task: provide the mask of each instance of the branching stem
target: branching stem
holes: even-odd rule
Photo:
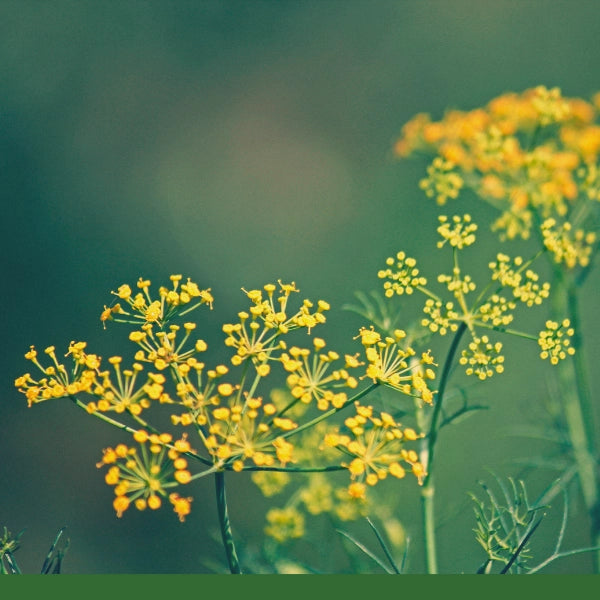
[[[463,335],[467,329],[467,324],[463,321],[456,331],[444,363],[437,395],[425,445],[424,454],[426,458],[425,466],[427,474],[424,480],[421,493],[421,500],[424,538],[426,572],[433,575],[438,573],[435,527],[434,499],[435,495],[433,472],[435,450],[439,428],[439,422],[446,388],[459,344]]]

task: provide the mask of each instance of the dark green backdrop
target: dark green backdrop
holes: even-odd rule
[[[102,330],[98,317],[111,289],[142,276],[158,281],[179,272],[214,290],[215,311],[202,313],[205,338],[218,343],[221,324],[245,305],[240,290],[278,279],[295,280],[304,295],[332,302],[328,335],[341,345],[353,343],[347,334],[352,319],[338,308],[357,289],[372,289],[383,258],[401,248],[432,263],[436,208],[417,190],[423,164],[395,162],[390,149],[401,127],[416,111],[440,116],[445,107],[472,108],[507,90],[519,91],[538,84],[561,87],[566,96],[587,96],[600,88],[600,5],[592,1],[443,0],[187,1],[62,1],[0,0],[0,195],[2,202],[0,263],[2,281],[0,435],[0,523],[15,532],[27,528],[18,557],[25,572],[38,572],[50,542],[60,526],[68,525],[71,544],[64,570],[69,573],[203,573],[206,555],[222,562],[222,550],[214,540],[216,516],[210,482],[197,484],[192,517],[182,526],[168,508],[154,515],[129,512],[119,521],[113,514],[111,493],[95,466],[102,448],[122,438],[105,426],[87,419],[64,400],[29,408],[13,387],[14,378],[30,368],[22,356],[30,345],[65,347],[70,340],[84,339],[103,356],[121,352],[120,338]],[[544,392],[539,382],[545,372],[531,353],[509,363],[503,380],[480,391],[493,408],[443,436],[439,470],[440,522],[440,567],[443,572],[472,572],[483,558],[469,532],[474,524],[466,495],[491,468],[505,469],[504,460],[528,454],[529,444],[504,432],[532,418]],[[265,505],[242,476],[229,489],[234,530],[240,537],[260,535]],[[416,487],[404,481],[398,491],[406,495],[406,512],[400,515],[413,539],[412,572],[421,569]],[[598,357],[596,313],[598,274],[587,285],[586,312],[590,357]],[[588,544],[584,511],[575,501],[567,547]],[[548,572],[590,572],[589,555],[556,563]],[[543,534],[550,539],[559,522],[552,521]]]

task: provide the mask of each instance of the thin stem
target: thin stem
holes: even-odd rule
[[[422,518],[423,522],[426,570],[427,574],[437,574],[438,570],[435,531],[434,504],[435,490],[433,476],[433,469],[435,450],[439,428],[438,424],[440,417],[447,384],[449,379],[452,366],[461,339],[467,328],[467,324],[463,321],[457,330],[453,339],[443,366],[437,398],[435,403],[424,450],[426,474],[421,493]]]
[[[585,354],[582,347],[582,328],[579,313],[579,306],[577,288],[576,284],[572,283],[567,287],[567,299],[568,311],[571,324],[575,331],[572,342],[575,353],[572,358],[578,395],[581,405],[590,453],[595,454],[595,430],[592,410],[590,402],[588,377],[585,362]]]
[[[578,477],[583,498],[590,520],[590,535],[592,546],[600,546],[600,485],[595,457],[594,427],[589,402],[587,379],[584,363],[584,356],[581,350],[581,326],[579,319],[577,292],[573,283],[569,284],[561,277],[557,277],[560,288],[556,300],[566,306],[571,323],[576,331],[574,345],[576,351],[571,360],[561,361],[558,366],[558,378],[566,421],[578,473]],[[595,572],[600,572],[600,552],[595,553]]]
[[[427,438],[427,451],[428,459],[426,467],[427,473],[424,482],[424,488],[427,484],[432,474],[432,469],[435,447],[439,430],[438,425],[446,389],[455,355],[463,335],[467,329],[467,323],[461,322],[456,332],[445,361],[442,372],[436,401],[434,407]]]
[[[75,396],[69,395],[68,397],[73,401],[75,405],[82,409],[87,413],[117,428],[129,432],[127,433],[135,434],[138,430],[113,419],[102,413],[98,411],[95,411],[91,413],[87,411],[87,406],[77,398]]]
[[[223,471],[217,471],[215,474],[216,496],[218,515],[222,539],[229,567],[231,574],[240,574],[242,573],[238,558],[232,533],[229,519],[225,487],[225,476]]]
[[[348,470],[346,469],[348,468],[340,465],[329,465],[331,466],[313,467],[302,467],[256,466],[250,466],[244,467],[243,471],[266,471],[298,473],[319,473]]]

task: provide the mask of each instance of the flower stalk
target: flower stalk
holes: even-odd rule
[[[582,350],[582,341],[580,325],[578,291],[574,281],[567,282],[557,268],[555,296],[555,309],[562,312],[566,310],[578,333],[572,340],[576,351],[571,360],[562,362],[559,366],[558,377],[558,384],[574,459],[577,469],[579,484],[589,520],[591,546],[600,546],[600,480],[596,455],[596,445],[593,416],[589,402],[589,389],[585,364],[585,354]],[[594,556],[594,568],[596,573],[600,573],[600,551],[595,551]]]
[[[439,430],[439,421],[447,385],[456,354],[462,337],[467,329],[467,324],[462,322],[455,333],[443,366],[438,392],[431,419],[428,433],[424,441],[424,447],[421,458],[426,470],[426,474],[421,491],[421,502],[425,555],[426,574],[438,574],[437,549],[435,527],[435,490],[433,474],[435,451]]]
[[[218,516],[222,540],[229,568],[231,574],[242,574],[241,567],[239,561],[231,528],[226,497],[225,480],[225,475],[223,471],[216,471],[215,476],[216,502],[217,504]]]

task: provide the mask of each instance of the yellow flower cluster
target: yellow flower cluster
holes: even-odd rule
[[[490,280],[477,297],[472,300],[470,295],[477,287],[472,278],[461,270],[458,251],[474,243],[477,226],[468,215],[450,217],[439,216],[440,225],[437,230],[441,238],[436,247],[443,248],[447,243],[452,250],[453,265],[451,274],[440,274],[436,280],[445,286],[452,296],[452,300],[445,300],[426,287],[426,279],[417,272],[414,276],[421,278],[420,284],[410,288],[426,295],[423,310],[425,315],[419,323],[431,332],[443,336],[450,332],[457,332],[462,323],[471,339],[460,360],[467,374],[483,379],[504,371],[504,358],[501,353],[502,343],[490,341],[489,337],[478,332],[481,328],[509,331],[505,329],[513,321],[517,300],[528,307],[540,305],[550,294],[550,285],[546,282],[541,282],[539,276],[531,267],[533,260],[526,261],[518,256],[513,259],[504,253],[498,253],[495,260],[488,263],[491,273]],[[368,371],[374,379],[406,391],[405,384],[399,384],[398,379],[407,365],[407,356],[390,354],[393,339],[382,340],[373,338],[374,333],[364,330],[363,342],[372,339],[367,355]],[[389,258],[385,261],[389,268],[378,272],[379,278],[388,279],[384,283],[385,295],[404,294],[407,260],[404,251],[396,255],[401,259],[398,263],[400,270],[397,274],[392,268],[394,260]],[[534,339],[530,334],[523,334],[510,330],[511,333]],[[411,259],[410,267],[416,270],[416,261]],[[510,299],[503,295],[503,291],[510,292]]]
[[[438,217],[440,224],[437,230],[442,238],[437,244],[437,248],[442,248],[447,241],[453,247],[459,249],[472,245],[476,239],[475,232],[478,226],[472,220],[469,214],[462,215],[464,216],[454,215],[451,220],[443,214]]]
[[[489,299],[478,307],[475,317],[485,324],[490,324],[494,327],[500,327],[509,325],[512,321],[514,317],[512,312],[516,307],[515,303],[497,294],[492,294]]]
[[[119,518],[133,504],[139,510],[151,509],[155,510],[161,507],[163,498],[168,498],[181,521],[190,513],[192,498],[184,498],[175,493],[168,494],[168,489],[189,483],[192,479],[187,460],[183,455],[192,449],[185,437],[172,443],[172,436],[168,434],[149,434],[143,430],[138,430],[133,437],[140,447],[140,451],[124,444],[119,444],[114,448],[108,448],[103,451],[103,456],[97,467],[108,467],[105,477],[106,484],[114,486],[115,498],[112,504]]]
[[[239,312],[240,323],[224,325],[225,345],[234,351],[231,362],[234,367],[252,364],[254,369],[250,391],[244,389],[247,375],[242,375],[241,384],[222,383],[222,377],[229,373],[229,367],[222,365],[210,370],[193,356],[171,365],[176,377],[176,404],[184,408],[183,412],[172,415],[172,424],[195,427],[214,465],[240,472],[249,462],[250,467],[284,467],[294,460],[294,445],[287,440],[287,434],[298,427],[298,423],[289,416],[297,402],[306,405],[314,399],[318,409],[341,408],[347,400],[347,394],[339,388],[354,389],[359,383],[347,370],[361,365],[356,357],[347,356],[344,368],[332,368],[340,357],[335,351],[325,350],[326,342],[321,338],[313,338],[314,353],[297,346],[288,347],[283,337],[297,329],[309,330],[324,322],[329,305],[321,300],[315,305],[309,300],[302,301],[300,309],[288,315],[288,300],[292,293],[298,291],[294,284],[279,283],[279,294],[275,295],[276,285],[268,284],[261,290],[244,291],[252,303],[248,311]],[[287,376],[286,381],[291,394],[272,394],[269,402],[253,393],[260,380],[270,375],[272,366],[280,365]]]
[[[401,295],[404,294],[411,295],[417,288],[427,285],[427,281],[420,273],[414,258],[407,257],[403,251],[397,253],[396,258],[390,257],[386,259],[387,268],[379,271],[377,276],[381,279],[390,279],[390,281],[384,282],[385,297],[391,297],[395,294]],[[395,270],[391,269],[395,266]]]
[[[161,285],[158,291],[159,299],[153,299],[150,293],[151,282],[142,278],[138,280],[137,287],[140,291],[134,294],[130,286],[126,284],[121,285],[116,292],[111,293],[128,304],[131,312],[125,311],[119,302],[110,308],[105,306],[100,318],[103,323],[109,320],[131,323],[155,323],[161,327],[167,324],[172,318],[186,314],[204,303],[212,308],[213,298],[210,289],[201,289],[189,277],[185,283],[181,283],[182,275],[170,275],[171,289]]]
[[[196,340],[192,348],[184,349],[192,332],[196,327],[196,323],[186,322],[183,326],[184,334],[182,340],[176,340],[182,326],[174,324],[168,325],[168,331],[161,330],[154,332],[154,324],[148,323],[143,324],[140,330],[132,331],[128,338],[140,347],[135,356],[136,361],[151,363],[157,370],[162,371],[171,366],[185,363],[196,354],[203,352],[207,349],[206,343],[200,339]]]
[[[317,411],[342,409],[348,401],[347,392],[358,387],[358,379],[349,372],[361,366],[358,355],[342,358],[319,337],[313,337],[313,352],[287,343],[284,338],[293,331],[302,330],[308,333],[323,322],[330,305],[322,299],[315,303],[305,298],[297,310],[291,309],[289,299],[299,291],[293,283],[266,284],[261,290],[244,291],[250,302],[249,309],[238,314],[239,323],[223,325],[226,347],[232,350],[231,367],[223,364],[210,368],[199,358],[207,349],[206,341],[193,337],[197,324],[184,320],[185,315],[201,305],[213,306],[210,290],[202,290],[188,278],[184,283],[181,275],[172,275],[170,286],[158,288],[158,294],[152,294],[150,281],[139,278],[136,293],[126,284],[113,293],[123,302],[102,311],[101,320],[132,324],[129,340],[138,347],[131,367],[124,368],[121,356],[110,357],[104,370],[100,356],[86,352],[86,342],[72,342],[66,355],[73,365],[70,369],[58,361],[54,347],[45,349],[52,362],[50,366],[42,365],[33,346],[25,356],[43,373],[38,379],[27,373],[16,379],[15,385],[26,397],[29,405],[49,399],[69,397],[91,414],[127,429],[126,425],[113,420],[103,413],[111,412],[132,417],[138,427],[153,429],[141,417],[142,412],[155,404],[169,405],[172,425],[191,428],[202,444],[202,452],[190,456],[208,469],[231,469],[284,468],[295,461],[294,446],[288,439],[298,426],[297,420],[313,401]],[[186,460],[167,438],[171,434],[147,434],[137,431],[136,440],[142,445],[141,453],[124,445],[106,451],[102,464],[110,465],[107,481],[116,488],[115,508],[120,517],[132,502],[139,508],[159,508],[166,489],[174,485],[171,474],[179,484],[190,478]],[[257,389],[275,365],[286,378],[290,393],[272,394],[270,400],[264,402]],[[181,518],[190,511],[190,499],[173,494],[168,497]],[[236,383],[227,382],[231,368],[241,367]]]
[[[58,362],[54,345],[46,348],[44,352],[49,356],[52,362],[50,366],[44,367],[39,361],[37,351],[33,345],[24,357],[33,363],[42,373],[43,377],[35,379],[29,372],[15,379],[15,385],[19,391],[25,394],[29,406],[47,400],[76,395],[80,393],[88,393],[93,389],[101,359],[96,354],[88,354],[84,353],[86,342],[72,342],[67,355],[72,354],[74,364],[72,370],[68,371],[64,364]]]
[[[143,365],[134,362],[131,369],[121,370],[120,365],[123,358],[115,356],[108,359],[113,368],[115,375],[113,380],[109,371],[100,372],[95,386],[92,391],[93,395],[100,398],[96,401],[90,401],[86,408],[91,413],[98,411],[103,412],[113,411],[117,413],[129,412],[133,415],[140,415],[143,410],[149,408],[152,401],[169,402],[170,399],[164,390],[165,378],[162,374],[148,373],[144,384],[136,389],[137,375],[143,371]]]
[[[273,508],[268,511],[266,516],[268,524],[265,528],[265,533],[276,540],[281,543],[293,539],[301,538],[304,534],[305,530],[305,520],[303,515],[296,507],[287,507],[282,509],[278,508]]]
[[[568,319],[565,319],[560,323],[550,320],[546,321],[546,329],[539,333],[538,343],[542,351],[540,355],[542,359],[549,359],[552,364],[557,364],[560,360],[564,360],[569,355],[573,355],[575,351],[570,339],[575,333]]]
[[[324,441],[326,446],[337,448],[353,460],[343,465],[348,469],[352,481],[347,490],[351,497],[362,498],[366,496],[367,486],[373,486],[390,475],[400,479],[406,476],[406,469],[401,465],[406,463],[421,484],[426,474],[415,450],[407,450],[404,446],[406,442],[417,440],[420,436],[412,428],[403,428],[389,413],[381,412],[376,416],[371,406],[363,406],[355,402],[356,415],[346,419],[343,424],[350,430],[351,436],[338,431],[327,434]]]
[[[451,161],[436,157],[427,169],[427,173],[428,177],[420,181],[420,187],[428,197],[435,198],[440,205],[445,204],[448,198],[453,199],[457,198],[464,184],[464,180],[456,170],[454,165]]]
[[[498,252],[496,261],[489,262],[489,267],[492,271],[492,279],[499,282],[501,286],[511,288],[515,298],[529,306],[538,305],[550,295],[550,284],[546,282],[539,284],[539,275],[532,270],[528,268],[522,257],[518,256],[512,260],[508,255]]]
[[[582,267],[588,266],[593,247],[597,239],[595,232],[586,232],[582,229],[573,230],[570,222],[565,222],[559,226],[554,218],[549,218],[544,221],[541,228],[544,246],[552,253],[556,262],[560,264],[564,264],[569,268],[573,268],[578,265]]]
[[[318,434],[318,439],[297,452],[303,462],[330,461],[325,468],[341,469],[338,450],[346,444],[345,453],[354,453],[350,469],[354,480],[350,489],[303,495],[308,512],[335,510],[340,519],[362,514],[366,502],[359,489],[362,484],[371,485],[389,473],[399,478],[405,473],[399,463],[410,464],[417,477],[422,478],[417,456],[402,447],[405,441],[417,438],[412,429],[403,429],[385,413],[375,418],[371,408],[357,408],[352,440],[340,437],[337,445],[315,452],[324,437],[325,420],[354,401],[349,395],[365,377],[431,404],[434,394],[428,383],[435,378],[433,358],[426,352],[419,357],[406,341],[402,329],[383,336],[371,329],[358,332],[365,355],[342,355],[328,348],[324,338],[312,336],[312,349],[288,343],[287,336],[300,329],[309,334],[324,321],[330,304],[302,299],[297,310],[291,309],[290,297],[299,291],[294,284],[267,284],[261,289],[243,290],[251,306],[238,314],[239,322],[224,324],[225,345],[232,353],[230,365],[218,364],[210,369],[201,358],[208,348],[205,341],[194,336],[197,324],[184,320],[188,312],[204,304],[212,306],[212,296],[189,279],[183,284],[181,275],[173,275],[170,287],[161,287],[154,296],[148,280],[139,279],[137,294],[124,284],[114,294],[127,305],[127,311],[119,305],[104,309],[101,320],[131,324],[129,341],[137,347],[131,366],[124,367],[121,356],[112,356],[104,363],[98,355],[87,353],[86,342],[72,342],[66,355],[73,364],[70,369],[58,361],[54,347],[46,348],[51,366],[43,366],[33,346],[26,355],[43,374],[38,380],[26,373],[15,381],[16,387],[26,395],[29,405],[53,398],[69,397],[90,414],[133,433],[139,448],[121,444],[105,450],[100,466],[107,466],[106,482],[115,488],[114,509],[120,517],[129,507],[158,509],[167,497],[181,520],[190,512],[192,499],[170,492],[172,488],[218,470],[284,470],[299,460],[293,440]],[[173,443],[171,434],[151,426],[142,412],[158,404],[168,407],[172,426],[189,428],[202,447],[198,453],[192,452],[185,436]],[[272,536],[288,537],[301,530],[293,514],[285,511],[271,516]],[[272,372],[285,376],[286,388],[264,400],[258,388]],[[266,493],[275,493],[285,482],[287,473],[256,474],[256,481]],[[425,284],[411,259],[405,260],[415,286]],[[136,428],[105,414],[110,412],[132,419]],[[187,460],[194,460],[202,469],[195,475],[191,474]],[[370,433],[360,433],[357,424],[364,418]],[[365,460],[364,476],[358,472],[359,460]],[[372,457],[369,443],[376,442],[379,448]],[[351,374],[360,368],[362,376]],[[398,455],[391,459],[394,448]]]
[[[305,484],[300,486],[289,498],[283,507],[269,509],[267,516],[267,523],[264,533],[281,543],[304,536],[306,515],[314,516],[329,513],[335,520],[346,521],[353,521],[365,516],[374,508],[378,508],[373,494],[363,496],[351,495],[348,485],[341,487],[334,482],[329,473],[304,473]],[[260,471],[252,474],[252,478],[266,497],[280,492],[289,479],[288,473]],[[339,456],[339,450],[332,448],[328,449]]]
[[[265,497],[270,497],[279,493],[287,486],[290,481],[290,476],[288,472],[274,471],[257,471],[251,474],[252,481],[260,490]]]
[[[451,275],[441,274],[438,277],[438,282],[441,283],[446,284],[448,290],[458,297],[462,299],[470,292],[476,290],[476,285],[472,280],[471,276],[467,275],[461,276],[461,271],[459,267],[455,266]]]
[[[219,387],[219,396],[213,396],[210,409],[204,411],[197,417],[196,421],[206,433],[201,433],[206,448],[213,457],[216,464],[222,466],[228,463],[234,471],[241,471],[244,467],[245,461],[250,460],[256,467],[273,466],[277,461],[282,466],[294,461],[292,444],[286,441],[280,434],[295,429],[298,424],[291,419],[279,416],[276,406],[271,403],[264,403],[261,397],[252,398],[246,395],[242,404],[233,394],[233,387],[222,383]],[[225,405],[220,402],[220,398],[231,391],[231,401]]]
[[[293,346],[286,352],[281,354],[280,361],[288,375],[286,381],[293,397],[308,405],[314,399],[319,410],[327,410],[332,406],[339,409],[347,402],[347,394],[343,391],[336,391],[342,388],[355,389],[358,385],[357,379],[349,374],[348,368],[358,368],[361,364],[355,356],[345,355],[345,368],[330,370],[331,365],[340,358],[337,352],[331,351],[324,352],[326,344],[322,338],[313,337],[314,352],[311,361],[309,358],[311,354],[310,350]]]
[[[504,370],[504,357],[500,354],[502,347],[502,343],[498,342],[492,343],[486,335],[480,337],[474,337],[467,347],[469,348],[463,350],[459,360],[460,364],[466,366],[466,371],[467,375],[475,375],[481,380],[491,377],[494,373],[502,373]]]
[[[334,489],[325,476],[321,473],[316,473],[310,477],[309,484],[300,490],[299,496],[309,514],[315,515],[332,511],[336,503],[334,496]]]
[[[264,285],[265,297],[262,290],[252,290],[245,292],[253,304],[247,312],[243,311],[238,314],[240,322],[233,324],[225,324],[222,329],[226,335],[225,344],[235,349],[236,353],[232,358],[232,364],[238,365],[247,360],[251,360],[260,376],[266,376],[270,370],[269,362],[275,350],[283,350],[286,346],[284,342],[275,343],[276,339],[295,329],[306,328],[309,333],[316,325],[324,323],[326,318],[324,313],[331,307],[323,300],[318,300],[316,310],[312,301],[305,299],[299,310],[289,316],[286,311],[289,298],[293,292],[298,292],[294,284],[285,284],[279,281],[279,292],[275,298],[276,286],[272,284]]]
[[[438,333],[443,336],[449,331],[453,332],[458,329],[459,313],[454,310],[454,303],[451,301],[444,302],[440,299],[427,298],[424,305],[423,312],[428,316],[421,319],[421,325],[427,328],[434,333]]]
[[[122,358],[117,356],[108,358],[108,362],[112,367],[113,374],[108,370],[101,370],[101,358],[94,354],[85,353],[86,342],[71,342],[66,357],[70,356],[73,362],[70,374],[64,364],[58,362],[54,346],[44,350],[54,363],[45,368],[39,361],[37,352],[33,346],[25,357],[33,362],[45,376],[37,381],[28,373],[16,379],[15,386],[28,398],[28,406],[46,400],[67,397],[74,398],[81,394],[94,397],[86,405],[87,412],[110,412],[123,413],[127,411],[132,415],[139,416],[143,410],[149,408],[152,401],[173,402],[164,390],[165,377],[158,373],[147,373],[143,382],[139,383],[139,376],[143,371],[143,366],[135,361],[130,369],[121,369]]]
[[[539,86],[536,89],[531,101],[533,107],[537,113],[540,125],[545,126],[555,123],[560,123],[566,120],[570,116],[571,108],[568,102],[562,97],[560,89],[556,87],[548,90],[545,86]]]
[[[427,196],[436,198],[440,206],[449,199],[458,197],[463,187],[471,189],[501,213],[492,227],[505,238],[530,237],[533,226],[548,218],[556,219],[556,228],[587,219],[591,212],[586,203],[600,201],[600,180],[598,168],[600,153],[600,91],[590,100],[563,97],[560,89],[538,86],[519,93],[507,93],[494,98],[483,107],[468,111],[448,110],[441,120],[434,121],[429,114],[419,113],[405,125],[394,149],[398,157],[427,154],[433,158],[421,185]],[[571,253],[560,242],[549,241],[554,258],[568,268],[584,265],[597,240],[595,236],[577,232],[576,255],[568,261],[564,255]]]
[[[426,382],[435,379],[435,373],[431,366],[435,366],[432,356],[427,352],[422,354],[420,359],[416,358],[416,351],[410,346],[402,347],[401,342],[406,336],[406,332],[402,330],[395,330],[392,335],[382,336],[372,328],[361,328],[359,335],[361,342],[365,349],[367,364],[365,376],[375,382],[380,383],[395,389],[407,395],[416,397],[430,405],[433,401],[434,393]]]
[[[282,466],[293,461],[293,446],[282,438],[280,434],[298,427],[293,420],[281,416],[287,406],[278,406],[273,402],[264,402],[261,397],[251,396],[238,385],[223,382],[221,378],[229,373],[229,367],[220,364],[214,369],[206,370],[205,365],[193,358],[178,366],[176,370],[177,383],[175,404],[183,407],[184,412],[171,415],[173,425],[194,426],[214,464],[238,471],[242,470],[247,459],[255,466],[273,466],[276,458]]]

